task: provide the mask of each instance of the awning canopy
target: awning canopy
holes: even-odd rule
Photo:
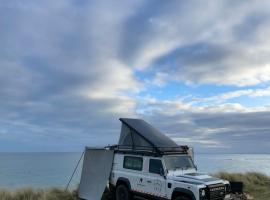
[[[114,155],[114,151],[102,148],[99,149],[95,148],[86,148],[84,158],[83,166],[79,188],[79,196],[81,199],[90,200],[100,200],[106,187],[111,171],[113,160]]]

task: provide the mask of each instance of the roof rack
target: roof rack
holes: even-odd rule
[[[115,145],[113,146],[109,146],[108,148],[118,153],[124,153],[144,155],[160,156],[164,155],[181,154],[188,154],[188,150],[189,148],[188,146],[170,147],[162,147],[150,148],[147,146],[135,146],[119,145]]]

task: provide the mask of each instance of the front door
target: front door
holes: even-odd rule
[[[145,175],[146,193],[156,197],[161,197],[166,198],[166,180],[163,174],[164,174],[164,170],[162,162],[160,159],[154,159],[150,158],[149,161],[149,166],[148,171]]]

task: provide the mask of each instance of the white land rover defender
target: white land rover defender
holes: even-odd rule
[[[79,191],[80,198],[90,200],[99,200],[104,190],[104,186],[108,183],[110,190],[114,192],[116,200],[131,200],[134,196],[141,197],[145,199],[184,200],[221,200],[230,199],[230,186],[228,181],[215,178],[205,174],[199,173],[194,163],[193,150],[187,146],[180,146],[146,122],[139,119],[133,119],[121,118],[122,124],[122,129],[118,145],[100,149],[86,148],[83,168]]]

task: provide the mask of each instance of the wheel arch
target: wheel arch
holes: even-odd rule
[[[183,188],[175,188],[172,194],[172,200],[173,200],[179,196],[180,195],[186,196],[187,197],[191,199],[189,200],[196,200],[196,198],[193,192],[187,189]]]
[[[121,184],[124,184],[130,191],[131,189],[130,181],[126,178],[122,177],[121,177],[119,177],[116,183],[116,187]]]

